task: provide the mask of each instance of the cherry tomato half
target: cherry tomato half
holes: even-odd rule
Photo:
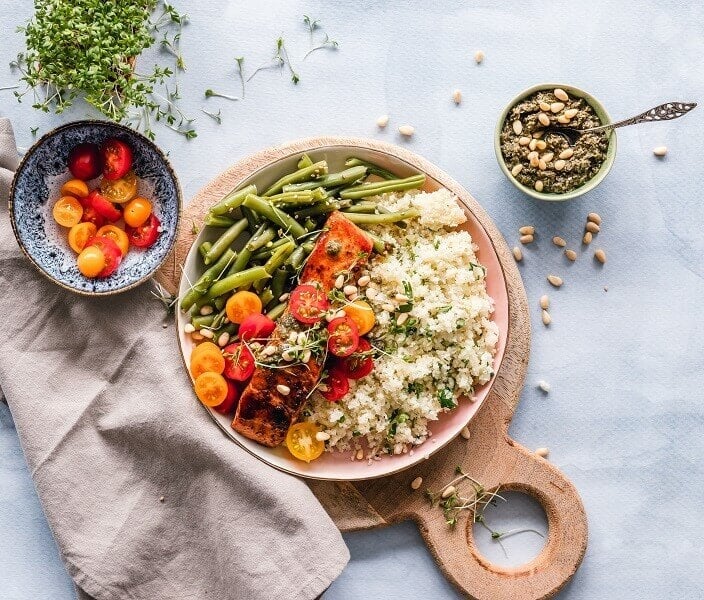
[[[126,175],[132,166],[132,150],[128,145],[120,140],[114,139],[110,139],[105,142],[101,148],[101,155],[103,167],[103,176],[110,181],[114,181],[120,179]]]
[[[291,293],[289,301],[289,309],[294,318],[300,322],[306,324],[314,324],[320,320],[329,307],[328,299],[326,295],[323,291],[312,285],[308,284],[304,284],[296,287]]]
[[[82,222],[70,228],[68,235],[68,241],[70,246],[76,253],[80,253],[86,247],[87,241],[96,235],[97,227],[91,222]]]
[[[113,274],[119,266],[122,260],[122,252],[116,243],[111,239],[104,237],[98,237],[96,236],[87,241],[86,247],[95,246],[101,250],[105,257],[105,265],[104,267],[97,276],[100,277],[107,277]]]
[[[72,196],[62,196],[54,205],[52,211],[53,218],[58,224],[64,227],[72,227],[80,222],[83,214],[83,208],[79,200]]]
[[[95,235],[98,237],[103,237],[108,238],[114,241],[120,249],[123,257],[126,255],[129,249],[129,239],[125,231],[114,225],[105,225],[99,229]]]
[[[268,338],[274,330],[276,326],[275,322],[268,317],[262,314],[255,313],[249,315],[242,320],[239,329],[239,335],[240,339],[245,341],[254,340],[262,340]]]
[[[68,166],[70,171],[75,178],[85,181],[93,179],[99,175],[102,167],[99,148],[94,144],[86,143],[78,145],[71,150],[68,160]]]
[[[126,232],[132,245],[139,248],[147,248],[153,245],[157,240],[159,233],[159,228],[161,224],[158,218],[152,213],[147,221],[147,222],[139,227],[134,227],[126,226]]]
[[[333,367],[329,371],[326,377],[323,381],[326,389],[320,391],[321,395],[327,400],[331,402],[336,402],[343,398],[349,391],[350,387],[348,377],[337,367]]]
[[[348,379],[360,379],[368,375],[373,369],[374,365],[373,360],[369,352],[372,348],[371,344],[364,338],[360,338],[357,350],[349,356],[341,360],[338,364],[341,371]]]
[[[106,265],[106,258],[101,249],[96,246],[91,246],[89,245],[84,248],[77,257],[77,265],[80,272],[85,276],[91,278],[98,277]]]
[[[213,409],[218,412],[226,415],[231,412],[236,405],[239,399],[239,392],[233,381],[226,380],[228,388],[227,395],[224,401]]]
[[[255,362],[254,357],[248,347],[242,343],[234,343],[225,347],[223,352],[225,359],[225,366],[224,375],[231,380],[243,382],[248,380],[252,375],[255,369]]]
[[[345,357],[351,355],[358,347],[360,338],[358,328],[355,322],[349,317],[346,316],[333,319],[328,325],[328,348],[333,355],[340,357]]]
[[[93,190],[84,201],[97,212],[102,217],[112,222],[118,221],[121,218],[122,214],[121,210],[114,204],[107,199],[97,190]]]
[[[323,453],[325,446],[324,442],[317,439],[316,435],[320,430],[317,426],[312,423],[306,422],[301,422],[293,425],[289,428],[286,438],[286,445],[289,451],[295,458],[308,462],[316,459]]]
[[[104,178],[101,182],[100,187],[101,193],[109,200],[116,203],[123,204],[133,199],[137,195],[138,185],[138,181],[134,171],[129,171],[125,176],[117,180],[112,181]]]
[[[83,214],[81,218],[81,222],[93,224],[96,228],[96,229],[102,227],[105,223],[105,218],[99,214],[91,205],[84,204]]]

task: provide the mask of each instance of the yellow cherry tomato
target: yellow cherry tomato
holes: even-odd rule
[[[83,222],[75,225],[69,230],[68,237],[68,241],[70,246],[76,253],[80,253],[85,247],[89,239],[96,235],[97,229],[96,225],[91,222]]]
[[[61,191],[62,196],[73,196],[77,198],[85,198],[89,193],[89,189],[87,184],[83,181],[79,179],[71,179],[62,186]]]
[[[207,371],[200,374],[195,381],[195,389],[198,399],[207,406],[212,407],[217,406],[223,402],[227,396],[228,388],[227,382],[223,376],[217,373]]]
[[[54,220],[60,225],[66,227],[71,227],[79,223],[83,214],[83,208],[79,201],[74,196],[62,196],[54,205],[52,211]]]
[[[139,227],[145,223],[151,214],[152,208],[150,201],[145,198],[138,196],[129,202],[125,207],[123,217],[126,224],[132,227]]]
[[[137,195],[138,187],[138,181],[134,171],[129,171],[123,178],[113,181],[103,178],[100,185],[101,193],[109,200],[116,203],[123,204],[130,201]]]
[[[375,321],[375,315],[370,305],[363,300],[357,300],[343,307],[345,314],[353,320],[357,326],[359,331],[359,335],[364,335],[370,331],[374,327]]]
[[[79,270],[84,276],[91,278],[98,276],[105,266],[106,262],[105,257],[101,249],[96,246],[88,246],[82,250],[77,259],[77,262]]]
[[[226,312],[227,316],[232,323],[240,324],[248,316],[252,314],[258,314],[262,312],[262,303],[258,296],[252,292],[246,291],[239,291],[232,295],[228,300],[226,304]]]
[[[106,225],[97,230],[96,236],[112,239],[120,249],[123,257],[126,255],[129,249],[129,239],[125,231],[114,225]]]
[[[291,426],[288,431],[286,437],[286,445],[290,453],[297,459],[309,462],[320,457],[324,450],[325,446],[324,442],[317,439],[315,435],[321,431],[317,426],[309,422],[300,422]]]

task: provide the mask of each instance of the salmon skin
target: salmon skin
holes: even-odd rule
[[[313,356],[306,364],[297,364],[281,368],[257,367],[249,383],[241,395],[232,425],[233,429],[246,437],[266,446],[275,447],[282,443],[290,426],[297,421],[301,410],[317,381],[323,368],[322,357]],[[331,290],[339,272],[362,268],[372,250],[371,238],[339,212],[333,212],[326,222],[324,232],[320,235],[300,277],[300,283],[317,283],[326,294]],[[308,327],[297,322],[286,307],[268,344],[280,347],[292,331],[305,331]],[[277,386],[284,386],[290,390],[288,394],[282,394]]]

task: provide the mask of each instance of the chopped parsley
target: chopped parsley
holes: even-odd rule
[[[438,399],[440,404],[442,408],[453,409],[457,406],[452,392],[449,388],[444,388],[438,391]]]

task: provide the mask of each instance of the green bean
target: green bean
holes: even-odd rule
[[[285,264],[290,265],[296,271],[302,264],[306,256],[306,252],[303,246],[299,246],[294,250],[288,258]]]
[[[213,215],[224,215],[240,206],[245,197],[249,194],[257,194],[257,189],[255,185],[250,185],[240,190],[234,190],[228,194],[225,198],[210,208],[210,213]]]
[[[276,234],[275,229],[263,223],[251,238],[250,238],[244,247],[253,252],[265,246],[269,242],[273,240]]]
[[[350,167],[361,166],[366,167],[369,173],[382,178],[382,179],[389,180],[397,179],[397,176],[389,171],[373,163],[354,157],[350,157],[345,162],[345,166]]]
[[[379,237],[365,229],[365,233],[370,237],[373,243],[373,247],[374,251],[380,254],[384,254],[386,251],[386,243]]]
[[[267,285],[267,280],[263,279],[261,279],[254,282],[253,281],[252,287],[255,292],[255,293],[259,294],[263,292],[263,291]]]
[[[415,218],[420,216],[420,211],[416,208],[410,208],[402,211],[385,214],[367,214],[343,213],[351,222],[358,224],[380,224],[393,223],[404,220]]]
[[[212,283],[221,277],[230,264],[235,258],[235,253],[228,248],[215,264],[204,272],[198,280],[183,297],[180,304],[182,310],[187,311],[194,305],[203,294],[205,294]]]
[[[226,251],[237,238],[244,232],[247,227],[247,220],[243,218],[236,222],[223,233],[219,239],[215,241],[210,249],[207,253],[204,259],[205,264],[207,265],[215,261],[226,252]]]
[[[285,192],[271,196],[268,200],[276,206],[283,207],[295,206],[299,205],[303,206],[313,204],[327,198],[327,194],[322,187],[317,187],[311,190],[291,191]]]
[[[313,163],[312,159],[305,153],[304,153],[298,162],[297,166],[298,170],[312,165]]]
[[[269,197],[281,191],[285,185],[295,183],[306,181],[310,179],[317,179],[328,174],[328,166],[326,161],[320,161],[297,170],[293,173],[286,175],[278,180],[269,188],[264,192],[263,197]]]
[[[280,267],[274,271],[270,285],[275,301],[278,302],[278,299],[283,295],[286,281],[288,277],[288,272],[284,267]]]
[[[273,274],[279,267],[283,266],[296,247],[295,242],[289,242],[289,243],[278,248],[274,251],[269,259],[265,264],[264,267],[269,274]]]
[[[194,314],[198,313],[203,306],[210,305],[212,304],[212,300],[204,295],[199,297],[196,301],[192,306],[192,310]]]
[[[248,228],[251,234],[255,232],[261,223],[261,220],[257,214],[253,211],[245,206],[241,206],[240,209],[243,216],[247,219],[248,223]]]
[[[212,243],[208,241],[202,243],[199,247],[199,252],[201,255],[204,260],[205,256],[212,246]]]
[[[228,227],[232,226],[235,222],[235,220],[229,217],[224,216],[214,215],[209,213],[205,218],[204,223],[206,226],[217,227]]]
[[[255,211],[270,221],[283,228],[285,232],[289,232],[296,238],[306,233],[305,229],[291,216],[270,204],[267,200],[257,196],[249,195],[244,202],[245,206]]]
[[[210,327],[213,323],[216,317],[215,313],[207,315],[196,315],[191,318],[191,323],[197,330],[206,327]]]
[[[284,192],[288,192],[310,190],[320,187],[325,188],[333,188],[352,184],[357,181],[367,176],[367,167],[363,166],[355,166],[336,173],[332,173],[313,181],[303,183],[289,184],[284,187]]]
[[[362,201],[354,204],[344,210],[347,213],[358,213],[375,214],[380,207],[376,204],[378,203],[373,202]]]
[[[212,301],[213,306],[219,311],[223,309],[226,303],[226,298],[223,296],[219,296]]]
[[[266,316],[275,321],[283,314],[286,308],[286,303],[280,303],[275,306],[266,313]]]
[[[256,252],[251,257],[253,261],[257,261],[266,260],[270,257],[275,249],[291,241],[292,243],[293,239],[285,236],[274,242],[272,242],[271,245],[268,244]]]
[[[313,250],[315,246],[315,244],[313,241],[309,241],[309,242],[302,244],[302,247],[306,253],[306,254],[310,254]]]
[[[267,306],[274,298],[274,293],[270,288],[266,288],[258,295],[262,303],[262,306]]]
[[[266,279],[270,278],[269,273],[263,267],[257,266],[227,276],[211,286],[207,294],[211,297],[214,298],[238,288],[262,279]]]
[[[346,207],[352,204],[349,202],[343,202],[328,200],[327,201],[296,211],[295,214],[296,218],[305,218],[311,216],[320,216]]]
[[[228,333],[231,337],[237,334],[239,327],[240,326],[234,323],[227,323],[220,331],[220,333]]]
[[[249,263],[252,253],[244,247],[237,256],[228,270],[226,276],[230,276],[240,272],[244,270]]]
[[[311,217],[307,217],[304,223],[304,227],[308,232],[315,230],[317,226],[317,223]]]
[[[225,323],[223,323],[226,316],[226,309],[222,308],[217,314],[211,326],[212,330],[218,330]]]
[[[391,192],[419,188],[425,183],[425,174],[419,174],[404,179],[400,179],[362,184],[358,186],[348,188],[340,192],[340,197],[344,199],[358,199]]]

